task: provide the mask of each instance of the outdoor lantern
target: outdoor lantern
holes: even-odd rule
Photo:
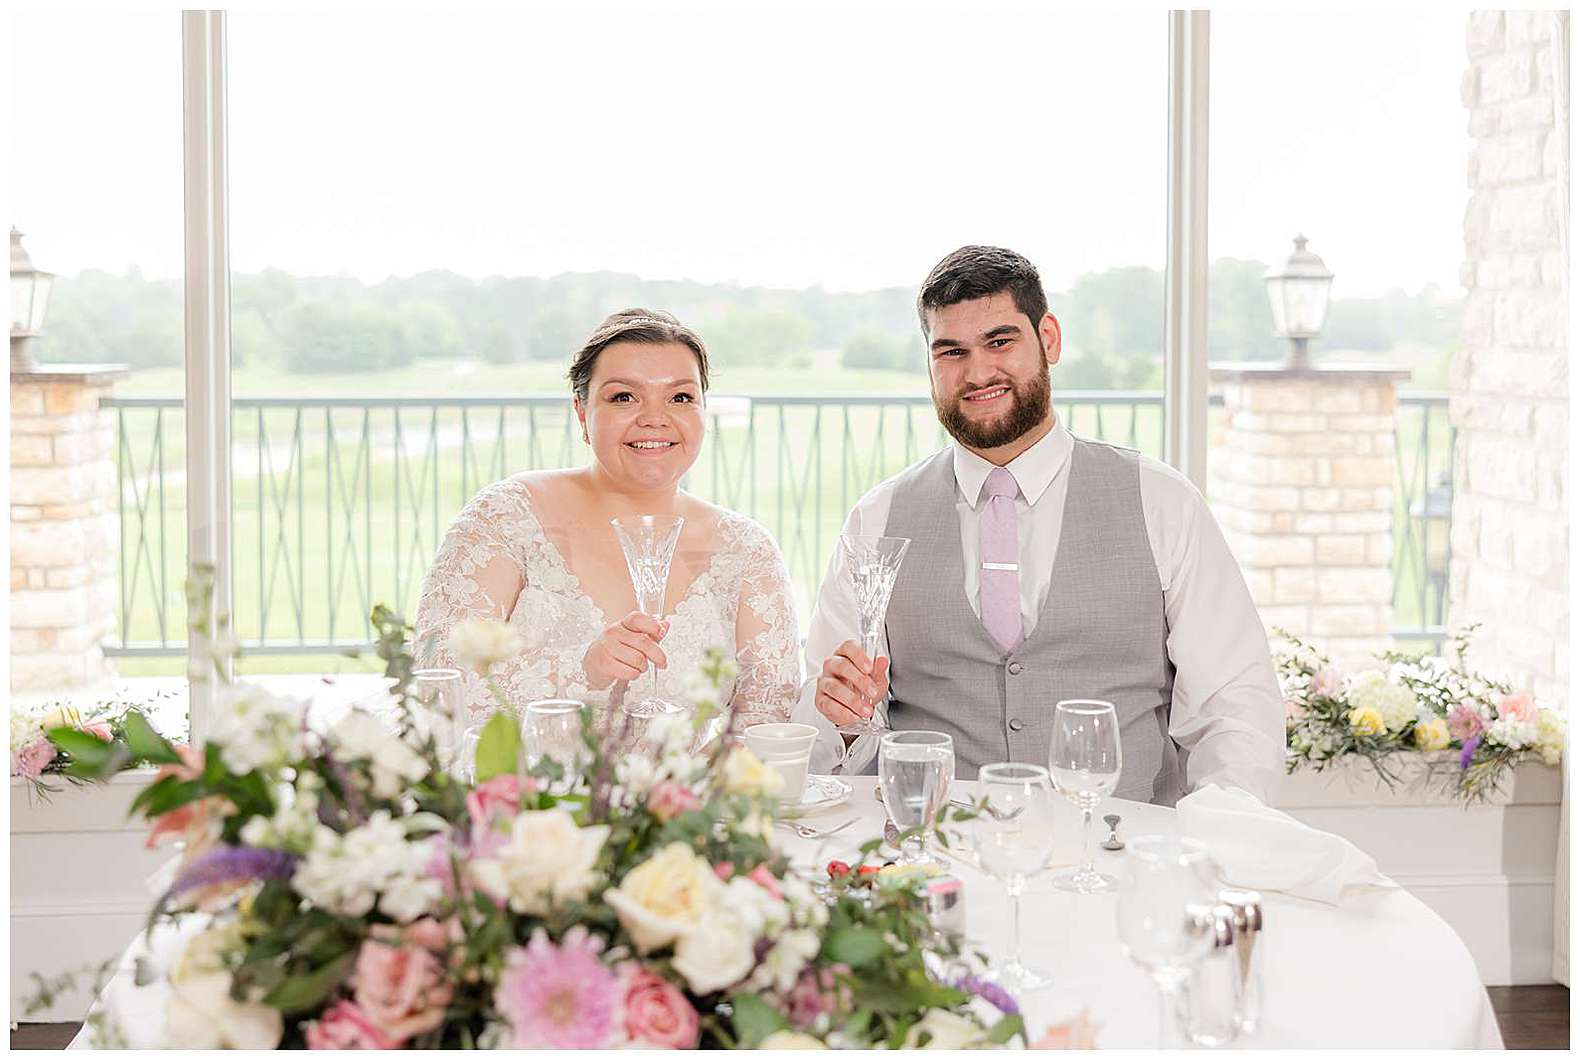
[[[1307,348],[1310,339],[1320,333],[1326,317],[1333,274],[1317,255],[1306,250],[1307,239],[1301,234],[1294,239],[1295,251],[1280,269],[1269,269],[1265,276],[1272,309],[1275,334],[1291,340],[1292,348],[1286,367],[1292,369],[1309,368]]]
[[[22,233],[13,227],[10,233],[10,276],[12,299],[11,332],[11,368],[12,372],[29,371],[35,367],[30,346],[34,338],[41,333],[54,274],[35,269],[21,243]]]

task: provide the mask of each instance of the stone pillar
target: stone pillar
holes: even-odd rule
[[[1209,497],[1269,632],[1277,625],[1317,645],[1343,667],[1367,666],[1375,651],[1391,644],[1393,586],[1391,569],[1396,387],[1409,371],[1363,366],[1328,366],[1295,371],[1269,365],[1222,365],[1212,368],[1213,382],[1222,388],[1227,425],[1222,444],[1209,455]]]
[[[98,405],[127,370],[113,365],[45,365],[11,375],[11,508],[10,683],[12,692],[65,692],[102,683],[113,675],[100,644],[115,629],[118,606],[117,474],[113,458],[113,430]]]

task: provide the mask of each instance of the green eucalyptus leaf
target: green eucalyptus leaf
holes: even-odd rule
[[[500,711],[485,726],[479,740],[476,752],[476,781],[481,783],[500,775],[515,774],[521,746],[518,726],[508,714]]]
[[[730,1001],[733,1010],[732,1023],[739,1048],[756,1048],[762,1040],[777,1031],[789,1029],[789,1023],[784,1015],[757,996],[748,994],[731,995]]]
[[[1025,1026],[1022,1016],[1018,1014],[1006,1014],[988,1031],[987,1039],[991,1043],[1001,1045],[1005,1044],[1016,1035],[1024,1035]]]
[[[840,928],[830,932],[825,941],[823,952],[830,961],[848,965],[853,968],[866,966],[880,957],[889,949],[881,931],[872,928],[852,926]]]
[[[289,1014],[310,1010],[320,1005],[345,978],[350,970],[355,957],[355,952],[346,952],[331,962],[304,975],[292,976],[281,983],[264,997],[263,1003]]]
[[[136,758],[156,765],[181,763],[181,757],[169,741],[159,734],[138,710],[130,710],[121,721],[129,749]]]

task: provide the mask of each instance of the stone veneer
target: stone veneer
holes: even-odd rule
[[[100,644],[115,629],[118,604],[117,472],[113,460],[113,433],[98,405],[126,370],[119,366],[44,365],[31,372],[13,372],[11,379],[11,505],[10,686],[12,692],[66,692],[99,684],[113,675]]]

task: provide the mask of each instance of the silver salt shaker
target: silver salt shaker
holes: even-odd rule
[[[1212,946],[1193,968],[1182,994],[1183,1007],[1180,1014],[1190,1041],[1197,1046],[1216,1047],[1230,1043],[1238,1035],[1239,995],[1240,978],[1235,948],[1234,909],[1226,904],[1220,903],[1198,911],[1212,941]]]
[[[1238,1015],[1239,1027],[1242,1033],[1251,1034],[1257,1029],[1261,1016],[1261,980],[1262,948],[1259,944],[1263,923],[1262,897],[1258,892],[1247,890],[1222,890],[1218,900],[1232,910],[1234,921],[1235,948],[1240,978],[1240,1001]]]

